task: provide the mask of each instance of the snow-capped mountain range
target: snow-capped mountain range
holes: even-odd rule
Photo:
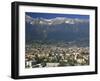
[[[32,24],[32,25],[36,24],[34,25],[48,25],[49,26],[63,24],[70,24],[83,23],[88,23],[90,21],[87,19],[83,19],[73,18],[59,17],[49,19],[41,18],[33,18],[30,16],[26,15],[25,17],[25,21],[28,23]]]
[[[84,40],[89,39],[89,21],[88,19],[72,18],[60,17],[50,18],[52,19],[48,18],[49,19],[43,18],[38,18],[40,17],[34,18],[28,15],[26,15],[25,18],[25,30],[26,40],[28,43],[34,40],[54,40],[58,41],[62,40],[71,41],[75,41],[83,39]]]

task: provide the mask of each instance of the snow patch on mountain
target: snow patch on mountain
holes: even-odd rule
[[[49,19],[41,18],[36,17],[38,18],[32,18],[31,16],[27,15],[25,15],[25,20],[26,22],[31,24],[34,25],[48,25],[49,26],[63,24],[75,24],[80,23],[78,24],[83,23],[88,23],[90,21],[87,19],[83,19],[73,18],[59,17]]]

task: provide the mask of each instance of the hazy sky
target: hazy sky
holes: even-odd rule
[[[73,18],[85,19],[89,19],[89,15],[84,15],[76,14],[78,15],[72,14],[59,14],[47,13],[38,13],[30,12],[26,12],[25,14],[30,16],[34,18],[38,18],[36,17],[40,18],[44,18],[49,19],[58,17],[62,17]]]

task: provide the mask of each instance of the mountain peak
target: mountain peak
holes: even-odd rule
[[[87,23],[89,21],[87,19],[83,19],[73,18],[59,17],[57,17],[49,19],[44,18],[40,18],[36,17],[38,18],[33,18],[30,16],[26,15],[25,17],[25,21],[28,23],[32,24],[32,25],[36,24],[41,25],[53,25],[66,24],[70,24],[83,23]]]

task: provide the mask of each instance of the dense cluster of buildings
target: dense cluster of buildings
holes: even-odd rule
[[[39,46],[33,46],[29,47],[31,46],[26,46],[25,61],[25,68],[29,68],[42,67],[53,67],[68,66],[76,66],[85,65],[89,65],[89,47],[79,47],[75,46],[67,47],[60,47],[53,45],[43,45]]]

